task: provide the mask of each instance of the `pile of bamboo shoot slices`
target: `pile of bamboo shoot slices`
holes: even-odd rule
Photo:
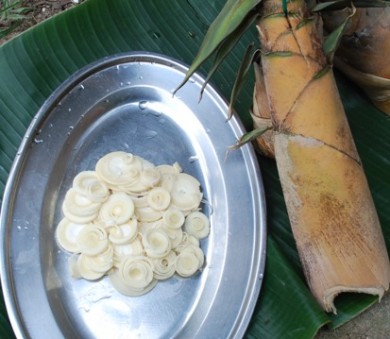
[[[191,175],[184,173],[178,164],[156,166],[141,157],[128,153],[119,151],[109,153],[98,160],[94,171],[82,171],[74,178],[72,186],[66,193],[62,207],[64,216],[56,228],[56,240],[60,247],[73,254],[68,262],[73,277],[96,280],[108,275],[112,284],[120,293],[130,296],[141,295],[151,290],[159,280],[165,280],[176,274],[183,277],[192,276],[204,266],[204,254],[200,246],[200,239],[207,237],[210,231],[209,219],[200,209],[202,198],[199,181]]]

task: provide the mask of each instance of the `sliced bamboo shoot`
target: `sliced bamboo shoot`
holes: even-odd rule
[[[169,279],[177,270],[183,276],[188,277],[200,269],[204,261],[204,255],[198,239],[190,235],[184,240],[183,226],[186,222],[186,215],[190,214],[187,223],[189,230],[200,238],[209,234],[209,221],[206,215],[200,212],[189,213],[200,208],[201,199],[200,182],[192,176],[183,173],[179,164],[155,166],[143,158],[125,152],[110,152],[97,161],[96,171],[82,171],[73,179],[72,186],[66,193],[63,205],[63,211],[65,216],[58,225],[56,231],[56,240],[63,249],[74,253],[69,259],[69,269],[73,277],[94,280],[100,279],[105,275],[109,275],[113,286],[125,295],[134,296],[144,294],[153,288],[159,280]],[[178,206],[184,207],[184,210],[171,205],[171,192]],[[183,254],[177,262],[177,247]],[[198,214],[202,223],[196,222]]]
[[[152,260],[154,267],[154,278],[160,280],[165,280],[173,276],[175,272],[175,268],[176,254],[174,251],[170,251],[165,257],[152,259]]]
[[[186,218],[184,226],[185,231],[190,235],[191,235],[198,239],[202,239],[208,236],[209,235],[210,227],[209,220],[207,216],[203,213],[199,211],[195,211],[195,212],[190,213]]]

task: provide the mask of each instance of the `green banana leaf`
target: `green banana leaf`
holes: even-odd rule
[[[224,5],[226,0],[189,0],[185,1],[175,0],[89,0],[84,3],[53,18],[33,28],[0,47],[0,197],[3,191],[11,165],[27,127],[42,104],[59,85],[78,69],[105,56],[126,51],[145,50],[165,54],[191,65],[209,26]],[[274,162],[258,156],[264,182],[268,217],[268,238],[267,261],[261,293],[245,337],[250,338],[312,338],[322,326],[328,323],[331,327],[336,327],[353,318],[375,302],[376,298],[365,295],[346,295],[337,299],[338,315],[330,315],[323,312],[313,299],[306,285],[291,232],[283,197]],[[390,216],[387,212],[390,200],[390,146],[389,119],[371,105],[363,94],[342,76],[336,75],[358,150],[361,156],[383,228],[387,245],[390,246]],[[225,97],[229,97],[242,56],[248,44],[258,41],[255,29],[246,33],[213,77],[213,82]],[[253,89],[253,74],[242,88],[235,107],[247,129],[251,129],[250,109]],[[10,338],[14,337],[3,302],[0,298],[0,338]],[[206,75],[206,67],[200,70]]]

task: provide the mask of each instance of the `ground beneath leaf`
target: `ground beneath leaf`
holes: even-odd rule
[[[6,1],[0,1],[0,32],[4,32],[5,36],[0,35],[0,46],[7,41],[18,35],[26,30],[47,19],[72,7],[77,5],[77,1],[65,0],[24,0],[14,5],[13,9],[5,10],[2,14],[1,11],[5,7]],[[15,3],[15,1],[8,1],[8,3]]]

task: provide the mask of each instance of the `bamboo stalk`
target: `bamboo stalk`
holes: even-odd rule
[[[382,296],[389,287],[390,267],[388,256],[379,221],[360,159],[356,150],[333,75],[323,53],[321,36],[315,20],[310,20],[303,0],[289,2],[288,15],[283,14],[280,0],[266,0],[263,5],[261,18],[257,24],[262,49],[261,66],[263,74],[256,78],[264,80],[256,86],[254,112],[259,114],[259,99],[265,95],[269,110],[263,110],[265,116],[259,118],[271,118],[273,129],[271,136],[278,170],[292,229],[309,287],[318,301],[326,311],[336,312],[333,299],[341,292],[362,292]]]

